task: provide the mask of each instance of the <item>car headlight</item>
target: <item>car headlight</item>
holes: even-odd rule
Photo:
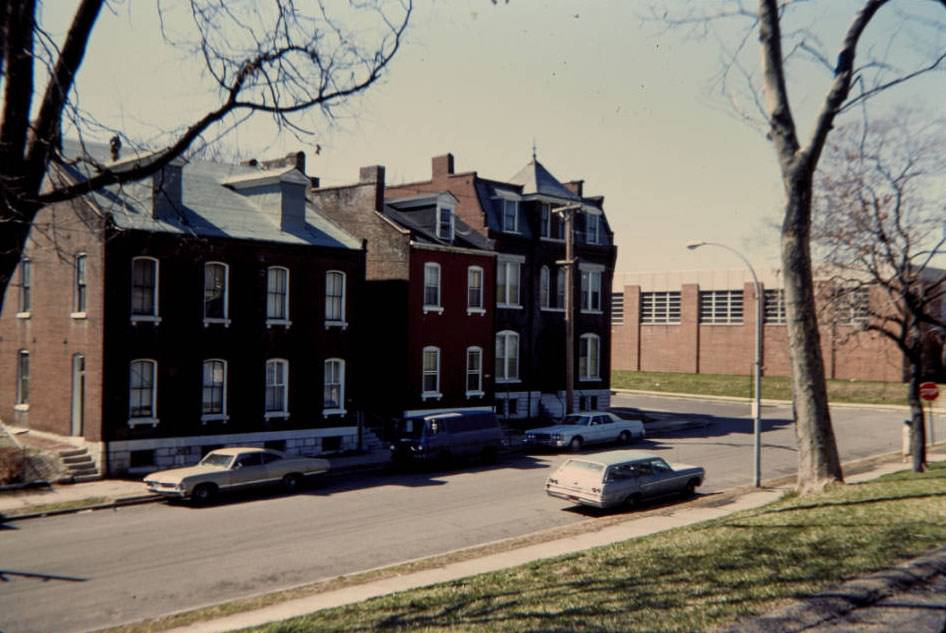
[[[559,433],[555,433],[551,435],[552,439],[557,440],[562,440],[563,438],[563,434]]]

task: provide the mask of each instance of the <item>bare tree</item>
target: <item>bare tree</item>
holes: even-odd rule
[[[926,466],[924,413],[919,396],[919,383],[939,359],[929,358],[928,350],[941,348],[944,329],[943,302],[946,297],[946,271],[933,267],[938,258],[946,255],[946,236],[943,223],[946,200],[941,184],[946,172],[946,158],[941,150],[946,144],[946,121],[919,122],[916,113],[899,110],[891,116],[871,122],[865,120],[839,128],[828,145],[816,178],[814,245],[827,275],[836,289],[832,313],[859,308],[863,329],[876,332],[893,342],[903,355],[909,376],[908,398],[911,409],[911,439],[914,471],[922,471]],[[871,288],[879,289],[872,301],[854,301],[853,296],[866,297]]]
[[[946,8],[946,0],[911,3],[894,0],[864,0],[841,3],[830,0],[758,0],[754,8],[748,0],[720,0],[715,3],[686,3],[686,8],[674,16],[661,5],[654,17],[664,23],[717,35],[724,50],[723,68],[717,83],[739,118],[758,124],[773,144],[785,193],[780,245],[785,292],[799,458],[798,487],[801,492],[815,491],[834,481],[844,481],[829,411],[815,303],[811,251],[811,217],[815,173],[829,135],[840,114],[908,80],[942,67],[946,56],[942,43],[946,12],[935,15],[914,11],[917,5]],[[828,70],[829,78],[822,100],[814,109],[811,131],[805,136],[797,123],[790,98],[793,93],[810,91],[810,86],[798,84],[813,76],[816,69]],[[875,42],[864,51],[861,45],[868,27],[877,23],[882,9],[888,9],[888,18],[912,32],[894,30],[885,41]],[[833,23],[817,13],[853,7],[840,33],[825,34],[820,26]],[[753,71],[744,58],[753,34],[757,35],[762,62],[759,72]],[[829,37],[840,37],[837,55],[826,54],[823,42]],[[895,62],[893,52],[898,44],[911,52]],[[788,81],[790,64],[796,84]]]
[[[318,110],[330,115],[332,107],[359,93],[379,80],[398,50],[412,11],[411,0],[392,2],[369,0],[332,6],[347,10],[344,20],[320,1],[278,0],[268,3],[237,3],[226,0],[192,0],[186,5],[196,34],[188,43],[164,33],[168,45],[185,45],[204,62],[204,74],[219,97],[215,106],[190,120],[184,119],[176,132],[169,133],[163,146],[117,168],[95,160],[90,154],[66,158],[61,151],[64,131],[82,138],[93,128],[99,133],[112,128],[79,109],[75,82],[105,0],[80,0],[62,42],[58,42],[42,25],[38,0],[0,2],[0,88],[3,92],[0,148],[0,298],[5,294],[38,210],[48,204],[72,199],[108,186],[133,181],[153,174],[212,133],[220,134],[253,114],[270,115],[279,127],[301,136],[309,133],[299,117],[307,111]],[[66,178],[58,167],[68,160],[84,162],[85,177]],[[346,29],[343,22],[351,18],[355,24]],[[164,8],[158,5],[164,31]]]

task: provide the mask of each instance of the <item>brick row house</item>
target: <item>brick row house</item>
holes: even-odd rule
[[[564,268],[565,245],[563,223],[555,208],[567,205],[580,205],[574,228],[575,254],[579,262],[575,277],[574,302],[576,308],[574,409],[605,409],[610,403],[610,304],[605,293],[611,285],[616,254],[612,233],[603,210],[603,197],[584,197],[582,181],[560,182],[535,158],[507,182],[482,178],[475,172],[455,173],[453,154],[433,157],[431,180],[388,186],[384,195],[393,200],[448,192],[456,199],[455,216],[472,230],[487,237],[496,256],[494,374],[496,411],[508,419],[562,416],[565,409],[565,379]]]
[[[358,439],[354,403],[359,398],[358,368],[353,361],[365,267],[365,252],[360,241],[318,213],[305,197],[310,183],[301,152],[280,164],[228,165],[206,161],[174,162],[150,179],[48,207],[37,218],[17,274],[8,289],[0,325],[0,417],[7,422],[56,435],[88,448],[102,473],[145,472],[154,468],[195,463],[210,448],[231,444],[265,445],[307,455],[354,448]],[[65,169],[61,176],[81,181],[90,168]],[[121,169],[139,159],[110,161],[108,169]]]
[[[316,204],[330,219],[367,243],[367,292],[373,304],[364,316],[363,363],[373,392],[363,404],[371,422],[379,424],[395,418],[445,411],[493,410],[494,382],[489,368],[493,367],[495,270],[496,258],[488,238],[470,228],[455,212],[459,201],[447,191],[396,198],[387,197],[384,166],[362,167],[358,183],[349,186],[315,189],[312,194]]]

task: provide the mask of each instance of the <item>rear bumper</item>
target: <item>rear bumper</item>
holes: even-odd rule
[[[553,488],[547,488],[546,491],[549,496],[584,505],[599,508],[605,507],[601,498],[579,493]]]

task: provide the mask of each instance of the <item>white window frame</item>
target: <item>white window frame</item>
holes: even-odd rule
[[[201,419],[202,423],[212,422],[214,421],[225,422],[229,420],[228,409],[228,363],[225,359],[217,358],[210,358],[203,361],[201,367]],[[205,381],[205,370],[208,363],[221,363],[223,370],[221,401],[221,412],[206,413],[204,409],[206,389],[211,388],[212,389],[216,388],[216,384],[208,385]]]
[[[75,319],[84,319],[87,317],[88,304],[88,285],[87,281],[88,271],[88,257],[86,252],[78,252],[74,257],[73,309],[69,317]]]
[[[555,208],[549,203],[542,203],[540,210],[540,240],[545,241],[560,243],[564,242],[564,224],[563,220],[559,214],[555,213]],[[559,232],[560,236],[556,237],[553,231],[555,227],[559,228]]]
[[[23,319],[30,318],[32,305],[32,260],[26,256],[20,263],[19,278],[18,311],[15,318]]]
[[[600,244],[600,227],[601,219],[598,214],[590,213],[585,213],[585,240],[587,244]],[[592,232],[592,226],[594,229]]]
[[[543,310],[551,310],[551,289],[550,270],[548,266],[544,265],[540,269],[539,290],[540,288],[540,308]]]
[[[604,267],[586,264],[580,266],[581,313],[586,314],[603,314],[603,279]],[[593,300],[597,295],[597,303]]]
[[[159,285],[160,263],[157,258],[146,256],[138,256],[131,259],[130,298],[132,302],[130,308],[130,319],[132,323],[145,322],[160,323],[161,319],[159,315]],[[152,304],[150,313],[135,313],[133,301],[134,297],[134,281],[135,263],[139,261],[147,261],[153,263],[153,271]]]
[[[467,272],[467,315],[485,315],[486,311],[485,306],[485,272],[483,268],[479,266],[469,266]],[[475,302],[471,301],[471,291],[475,288],[472,284],[474,274],[479,276],[479,284],[477,297]]]
[[[147,425],[156,426],[159,422],[157,411],[158,371],[158,364],[157,360],[148,358],[141,358],[130,361],[129,366],[128,399],[128,426],[133,427],[143,425]],[[152,383],[150,387],[150,402],[149,407],[151,416],[133,415],[131,393],[133,388],[132,383],[132,369],[138,363],[142,363],[151,367]],[[137,389],[144,389],[144,387],[137,387]]]
[[[284,266],[268,266],[267,271],[266,302],[266,322],[267,328],[277,325],[285,326],[287,329],[291,326],[290,313],[290,272],[288,268]],[[270,314],[270,296],[273,295],[271,288],[271,274],[275,272],[283,272],[285,275],[285,292],[282,298],[282,307],[283,317],[276,317]]]
[[[482,348],[478,346],[469,346],[466,350],[465,394],[467,398],[478,397],[482,397],[486,394],[483,389],[483,361],[484,357]],[[478,354],[478,368],[471,368],[471,354]],[[477,388],[470,389],[470,377],[476,377]]]
[[[289,418],[289,361],[284,358],[271,358],[266,360],[265,366],[264,385],[264,419],[268,420],[273,419],[285,419]],[[282,397],[282,408],[269,410],[266,403],[266,395],[271,387],[269,382],[270,366],[280,366],[283,368]],[[274,382],[273,387],[279,387],[280,385]]]
[[[343,358],[326,358],[323,364],[323,396],[322,401],[323,405],[322,416],[335,415],[345,415],[347,412],[345,408],[346,368],[346,362]],[[338,407],[327,407],[325,394],[330,385],[338,387]],[[329,367],[336,364],[338,367],[338,382],[329,383]]]
[[[431,313],[442,314],[444,310],[442,300],[442,273],[441,264],[434,262],[424,262],[423,287],[423,314]],[[428,279],[430,274],[435,274],[436,278],[436,303],[428,303],[428,288],[433,286],[428,286]]]
[[[203,267],[203,286],[204,290],[203,309],[204,315],[203,322],[204,328],[212,324],[221,324],[228,328],[231,323],[229,316],[229,264],[219,261],[206,261]],[[223,269],[223,317],[207,317],[207,271],[209,267],[221,266]]]
[[[556,284],[556,306],[552,310],[564,312],[566,289],[566,272],[564,266],[559,266],[557,271]]]
[[[763,320],[766,325],[785,325],[787,322],[787,316],[785,300],[785,293],[784,289],[764,289],[764,305]]]
[[[455,237],[455,213],[453,208],[448,206],[438,206],[437,208],[436,227],[436,233],[438,238],[452,243]],[[449,214],[449,228],[447,234],[443,234],[443,213]]]
[[[641,293],[640,314],[640,324],[645,325],[679,325],[681,321],[681,291],[649,291]]]
[[[579,340],[579,380],[587,382],[601,380],[600,370],[601,360],[601,337],[592,333],[582,334]],[[595,348],[593,357],[594,363],[593,368],[590,364],[592,348],[591,348],[593,342]]]
[[[500,384],[517,383],[521,381],[519,369],[521,353],[520,344],[520,337],[518,333],[510,330],[505,330],[497,333],[496,338],[496,362],[495,383]],[[508,352],[510,348],[510,341],[515,341],[515,358],[510,357]],[[500,340],[503,341],[502,355],[500,352]]]
[[[519,256],[502,255],[497,260],[497,307],[507,309],[522,309],[522,276],[521,272],[526,258]],[[508,281],[510,277],[510,270],[515,270],[516,287],[515,298],[510,291],[511,287]],[[500,282],[504,275],[506,282],[504,283]]]
[[[441,351],[439,347],[433,346],[425,346],[422,351],[422,368],[421,399],[425,401],[430,399],[434,399],[438,400],[442,398],[441,385]],[[425,363],[428,353],[434,354],[435,364],[435,369],[431,371],[427,370]],[[436,382],[434,391],[426,389],[426,380],[428,376],[434,376]]]
[[[520,234],[519,225],[519,201],[503,198],[501,198],[502,206],[502,217],[501,219],[502,231],[506,233],[516,234]],[[513,220],[511,228],[507,223],[507,210],[511,204],[513,212],[512,216]]]
[[[698,299],[699,323],[707,325],[742,325],[744,321],[744,290],[738,290],[700,290]]]
[[[29,350],[24,349],[17,350],[16,377],[16,389],[14,410],[19,411],[29,411],[31,362]]]
[[[338,270],[327,270],[324,277],[325,287],[323,297],[323,301],[325,306],[324,315],[324,328],[338,327],[344,330],[349,326],[346,320],[347,308],[347,275],[344,271]],[[328,295],[329,286],[328,281],[331,275],[336,275],[340,276],[341,282],[341,294],[339,299],[340,315],[328,315],[329,308]]]

